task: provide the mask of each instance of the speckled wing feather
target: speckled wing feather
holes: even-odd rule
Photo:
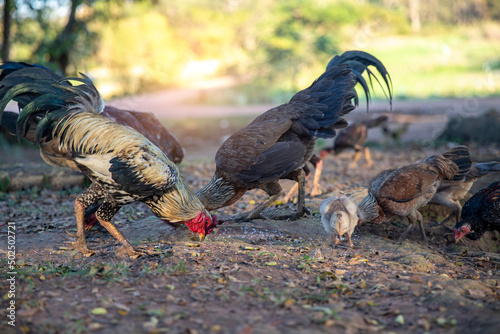
[[[155,146],[141,134],[129,127],[119,124],[104,116],[90,113],[77,113],[57,127],[55,132],[59,133],[60,146],[64,147],[73,154],[74,159],[81,169],[84,165],[86,175],[90,173],[104,182],[115,183],[127,192],[144,196],[166,190],[177,182],[178,173],[174,165],[159,148]]]

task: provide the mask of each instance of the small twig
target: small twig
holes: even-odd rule
[[[334,248],[342,248],[348,250],[352,250],[353,248],[341,245],[335,245]]]

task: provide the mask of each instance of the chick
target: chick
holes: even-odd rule
[[[351,238],[352,234],[359,221],[357,214],[357,206],[353,200],[345,196],[337,197],[339,196],[333,196],[323,201],[320,207],[320,212],[322,216],[321,221],[328,235],[333,235],[334,243],[339,245],[340,239],[344,234],[347,234],[349,245],[352,249],[354,245]]]

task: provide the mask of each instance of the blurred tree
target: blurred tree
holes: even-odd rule
[[[2,61],[4,62],[9,61],[10,57],[11,37],[12,18],[12,14],[15,9],[15,0],[4,0],[3,17],[3,32],[2,55]]]
[[[91,17],[93,15],[84,16],[77,18],[76,12],[79,6],[85,3],[89,8],[91,5],[91,0],[71,0],[68,21],[64,27],[55,38],[51,40],[47,39],[42,40],[35,52],[39,59],[57,63],[62,74],[67,75],[70,58],[75,51],[75,47],[78,37],[83,36],[89,43],[89,48],[90,46],[89,32],[87,29],[87,22]]]
[[[412,31],[416,32],[420,31],[421,26],[420,17],[420,0],[409,0],[409,15],[411,23]]]

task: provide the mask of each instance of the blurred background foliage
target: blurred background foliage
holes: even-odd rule
[[[105,98],[173,87],[218,85],[216,79],[225,78],[224,94],[210,95],[203,103],[253,103],[282,101],[306,86],[321,73],[332,56],[350,49],[358,49],[370,52],[381,59],[391,72],[397,98],[415,98],[498,95],[500,78],[500,1],[493,0],[265,0],[3,0],[3,25],[2,59],[40,63],[66,75],[84,72],[92,77]]]

